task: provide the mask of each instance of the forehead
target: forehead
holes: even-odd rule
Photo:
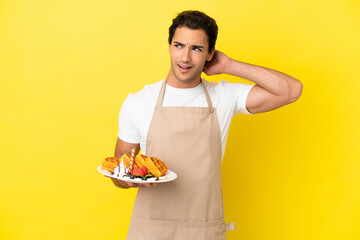
[[[175,41],[180,42],[184,44],[196,45],[200,45],[206,47],[207,49],[208,45],[208,38],[204,30],[202,29],[195,29],[197,30],[190,29],[186,27],[178,27],[175,32],[172,40],[173,42]]]

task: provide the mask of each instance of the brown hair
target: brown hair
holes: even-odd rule
[[[209,49],[208,50],[209,53],[214,49],[217,37],[218,27],[215,20],[204,13],[199,11],[183,11],[177,15],[177,17],[172,20],[172,24],[169,28],[169,34],[168,41],[170,45],[171,43],[175,32],[178,27],[186,27],[195,30],[200,29],[204,30],[208,38]]]

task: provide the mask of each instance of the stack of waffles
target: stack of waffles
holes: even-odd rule
[[[148,169],[148,171],[156,177],[159,177],[164,176],[168,169],[164,163],[165,162],[163,162],[157,158],[153,157],[148,157],[142,154],[137,154],[139,155],[136,155],[134,160],[136,165],[140,168],[144,166]],[[123,162],[126,167],[130,168],[131,158],[132,157],[128,154],[124,154],[122,157]]]

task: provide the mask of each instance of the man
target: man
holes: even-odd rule
[[[220,166],[223,156],[231,118],[238,113],[252,114],[270,111],[296,101],[302,93],[302,84],[294,78],[278,71],[245,63],[230,58],[225,54],[214,49],[218,30],[215,20],[201,12],[195,11],[184,11],[176,17],[169,29],[169,50],[171,61],[171,68],[165,80],[144,87],[142,91],[128,96],[121,109],[119,117],[119,132],[114,156],[119,157],[135,148],[147,155],[157,157],[165,162],[169,169],[177,173],[178,178],[172,182],[157,184],[134,184],[112,179],[116,186],[123,188],[139,187],[134,207],[127,239],[207,239],[225,239],[225,231],[233,229],[233,225],[225,224],[223,210]],[[202,71],[209,76],[223,73],[233,75],[253,81],[255,85],[229,83],[223,80],[219,83],[209,82],[201,78]]]

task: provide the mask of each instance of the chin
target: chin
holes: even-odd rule
[[[187,82],[192,82],[198,80],[200,77],[201,79],[201,74],[188,76],[185,76],[181,73],[177,73],[179,74],[175,74],[176,79],[179,81],[189,83]]]
[[[184,74],[180,72],[178,72],[177,65],[175,65],[175,70],[172,66],[171,70],[171,74],[173,77],[175,81],[175,79],[180,83],[191,83],[198,80],[200,77],[201,79],[201,72],[198,74],[193,74],[197,71],[195,71],[191,74]]]

